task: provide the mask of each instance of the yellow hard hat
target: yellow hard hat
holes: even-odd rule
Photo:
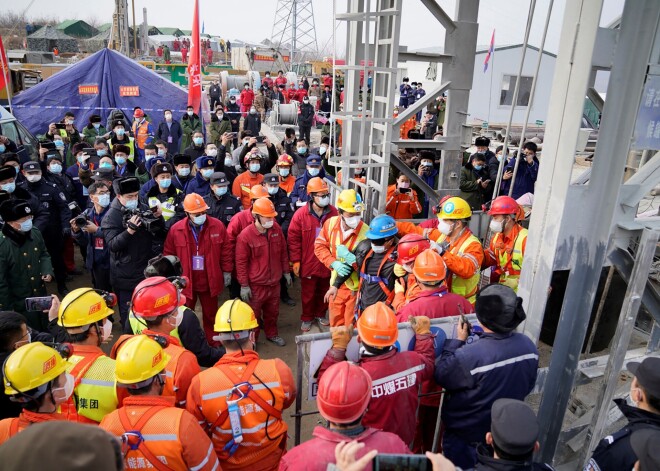
[[[39,387],[46,385],[66,371],[66,362],[56,350],[38,341],[21,346],[9,355],[3,367],[3,378],[6,395],[14,395],[27,392]]]
[[[452,197],[443,202],[440,212],[436,215],[440,219],[452,219],[456,220],[465,219],[471,217],[472,213],[470,206],[465,200],[459,197]]]
[[[240,300],[227,300],[217,311],[214,326],[214,332],[227,333],[250,330],[258,327],[258,323],[253,310],[248,304]]]
[[[113,314],[114,312],[108,304],[108,300],[111,300],[114,295],[107,293],[107,299],[92,288],[78,288],[66,295],[62,301],[58,313],[58,325],[68,328],[82,327],[100,321]]]
[[[365,208],[364,204],[360,195],[353,189],[348,189],[341,191],[339,195],[338,195],[336,207],[341,210],[353,213],[363,212]]]
[[[148,380],[152,378],[164,370],[171,357],[166,353],[158,342],[146,335],[136,335],[126,341],[120,346],[116,356],[115,371],[115,377],[118,384],[130,387],[143,387],[139,383]]]

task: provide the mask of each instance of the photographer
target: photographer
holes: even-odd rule
[[[422,206],[418,199],[416,191],[410,188],[410,180],[405,174],[400,174],[397,179],[395,184],[389,186],[387,192],[386,213],[396,219],[411,219],[414,215],[419,214],[422,210]]]
[[[110,252],[110,280],[114,291],[118,297],[122,328],[127,320],[132,293],[135,287],[144,277],[143,272],[149,260],[160,252],[160,248],[165,235],[165,227],[160,207],[152,213],[147,205],[139,201],[138,194],[140,187],[138,178],[133,177],[116,179],[112,184],[117,195],[101,224],[105,242]],[[145,214],[152,215],[145,222]]]
[[[434,168],[435,154],[433,151],[424,150],[420,152],[420,163],[418,169],[418,176],[433,188],[436,188],[438,175],[438,170]],[[429,199],[425,195],[423,205],[422,214],[425,218],[428,214],[429,204]]]
[[[102,221],[109,209],[111,196],[110,189],[106,183],[96,182],[88,187],[90,200],[93,206],[87,209],[77,217],[70,221],[71,228],[74,239],[81,247],[85,247],[87,252],[86,267],[91,274],[94,288],[106,291],[112,291],[110,280],[110,254],[105,243],[103,232],[100,226]]]

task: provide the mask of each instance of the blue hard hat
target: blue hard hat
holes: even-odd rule
[[[372,240],[389,238],[396,235],[398,231],[394,218],[388,215],[378,215],[373,219],[369,225],[370,229],[366,234],[367,238]]]

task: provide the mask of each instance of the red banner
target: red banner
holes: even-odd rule
[[[0,35],[0,90],[3,90],[10,82],[10,72],[9,67],[2,40],[2,38]]]
[[[135,97],[140,96],[140,93],[139,86],[120,86],[119,89],[120,96],[127,97]]]
[[[201,96],[201,53],[200,42],[199,19],[199,0],[195,0],[192,29],[190,54],[187,71],[188,73],[188,106],[192,106],[195,112],[199,114],[200,110]]]
[[[79,85],[78,87],[79,95],[98,95],[99,93],[99,86],[97,85]]]

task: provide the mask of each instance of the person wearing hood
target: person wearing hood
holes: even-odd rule
[[[195,160],[195,164],[198,170],[196,176],[187,187],[186,192],[187,195],[194,193],[198,194],[203,197],[210,193],[210,184],[209,182],[211,177],[214,172],[215,163],[215,158],[213,157],[203,155]]]
[[[83,130],[83,138],[89,145],[93,145],[96,139],[100,137],[106,139],[110,138],[110,134],[102,123],[102,118],[98,115],[94,114],[89,117],[89,123]]]
[[[164,112],[164,120],[160,123],[156,133],[157,138],[166,142],[169,155],[174,155],[178,153],[180,148],[179,145],[183,133],[181,125],[179,122],[173,119],[173,115],[171,110],[167,109]]]
[[[194,112],[194,108],[188,105],[186,113],[183,116],[180,123],[183,134],[180,149],[183,153],[192,143],[194,132],[202,132],[202,124],[198,115]]]
[[[490,179],[485,156],[479,152],[471,155],[468,162],[462,167],[460,175],[459,186],[460,192],[459,196],[467,202],[472,210],[481,210],[483,204],[491,199],[493,190],[494,184]]]
[[[326,174],[326,173],[322,165],[322,157],[313,154],[306,158],[306,168],[305,172],[298,176],[294,184],[294,187],[290,195],[293,204],[297,207],[303,206],[311,198],[307,192],[307,184],[312,178],[317,177],[324,179],[326,178],[330,181],[334,183],[334,178]]]
[[[211,121],[207,129],[207,136],[206,140],[208,144],[213,144],[220,148],[222,142],[222,138],[225,133],[229,133],[232,129],[230,119],[225,113],[223,108],[219,105],[218,109],[211,113]]]
[[[539,353],[533,342],[523,334],[515,332],[516,327],[526,319],[521,300],[511,288],[500,284],[490,284],[481,290],[476,299],[476,314],[483,331],[478,341],[467,343],[470,327],[467,322],[458,324],[456,338],[445,341],[441,356],[436,360],[435,381],[448,392],[441,414],[445,430],[442,446],[445,456],[462,469],[474,468],[477,460],[476,444],[482,443],[490,429],[492,404],[498,399],[503,398],[522,400],[533,390],[537,375]]]

